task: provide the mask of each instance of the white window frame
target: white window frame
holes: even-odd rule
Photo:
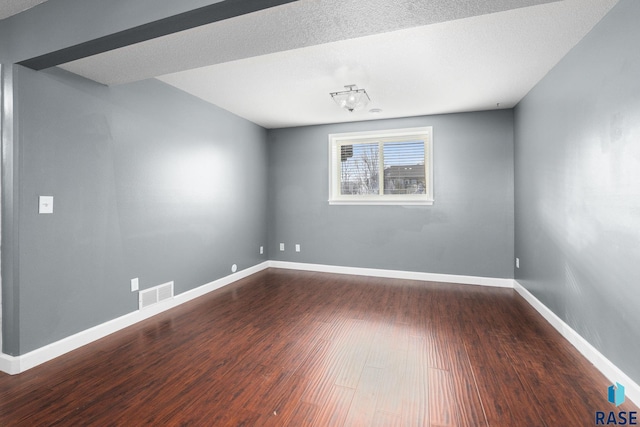
[[[434,204],[433,181],[433,131],[431,126],[425,127],[359,132],[328,134],[329,146],[329,204],[342,205],[430,205]],[[414,195],[392,195],[388,194],[366,195],[341,195],[341,146],[378,142],[381,146],[386,142],[398,142],[410,139],[424,140],[425,164],[426,194]],[[384,162],[382,158],[379,162],[379,178],[384,176]],[[384,179],[380,178],[380,188],[382,189]]]

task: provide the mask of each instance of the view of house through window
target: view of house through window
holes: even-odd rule
[[[330,134],[331,171],[330,182],[330,202],[338,204],[432,204],[431,128],[417,128],[413,129],[394,130],[371,133]]]

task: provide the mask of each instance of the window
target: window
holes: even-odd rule
[[[329,204],[433,204],[432,131],[431,127],[418,128],[365,132],[334,134],[329,135],[330,158],[329,195]]]

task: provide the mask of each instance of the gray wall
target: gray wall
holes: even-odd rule
[[[621,0],[619,4],[518,105],[515,112],[515,133],[516,255],[521,259],[521,268],[515,272],[517,280],[635,381],[640,384],[640,208],[640,48],[640,3],[636,0]]]
[[[14,166],[20,179],[14,189],[16,204],[2,209],[15,209],[16,257],[17,273],[2,303],[13,307],[5,312],[3,323],[5,337],[4,352],[13,355],[22,354],[137,309],[137,293],[130,292],[130,278],[139,277],[141,289],[174,280],[177,294],[230,274],[233,262],[243,269],[267,259],[259,254],[259,245],[266,245],[267,162],[266,131],[258,126],[155,80],[108,88],[59,70],[36,72],[15,65],[14,81],[15,111]],[[54,214],[38,215],[38,195],[54,195]]]
[[[513,116],[511,110],[446,115],[269,130],[269,258],[275,260],[305,262],[332,265],[505,278],[513,277]],[[355,131],[412,127],[433,126],[434,142],[434,186],[435,202],[433,206],[349,206],[328,204],[328,134]],[[295,254],[293,246],[301,243],[302,251]],[[279,242],[285,243],[285,252],[279,252]]]

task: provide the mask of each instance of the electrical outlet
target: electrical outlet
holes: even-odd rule
[[[518,268],[519,270],[520,266],[520,262],[519,258],[516,258],[515,260],[516,268]]]
[[[131,292],[134,292],[139,290],[139,279],[137,278],[133,278],[135,279],[131,279]]]
[[[260,246],[259,252],[261,255],[264,254],[264,247],[262,246]]]
[[[300,252],[301,250],[300,244],[296,244],[295,246],[295,250],[296,252]]]
[[[285,245],[284,243],[280,243],[280,251],[284,251],[285,249]]]

